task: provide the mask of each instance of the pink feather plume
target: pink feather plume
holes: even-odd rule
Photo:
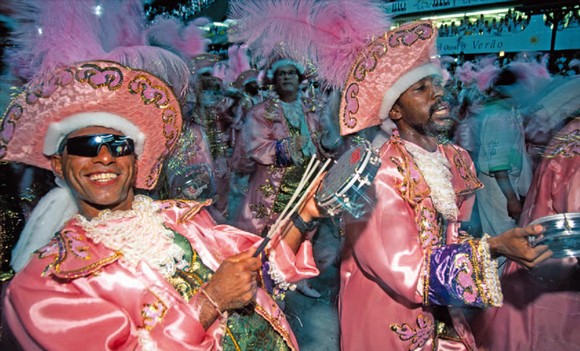
[[[251,69],[250,61],[249,57],[247,53],[247,45],[231,45],[228,49],[228,55],[227,70],[223,81],[227,84],[233,83],[238,77],[242,73],[250,69]]]
[[[484,92],[490,88],[501,70],[495,63],[496,57],[494,56],[487,56],[478,60],[475,64],[473,72],[475,76],[475,80],[477,88],[480,92]]]
[[[475,82],[477,77],[474,65],[471,61],[466,61],[465,63],[456,69],[456,75],[465,86],[469,85]]]
[[[67,0],[49,1],[27,0],[12,0],[2,3],[3,8],[10,13],[16,24],[10,38],[14,45],[7,50],[7,62],[14,75],[29,81],[34,77],[43,79],[58,67],[88,60],[112,60],[131,67],[148,71],[158,76],[170,84],[178,95],[184,94],[187,86],[189,71],[186,63],[178,56],[162,48],[146,45],[144,30],[147,25],[144,13],[143,0],[108,1],[94,0]]]
[[[173,17],[156,17],[150,26],[146,30],[147,41],[150,45],[159,46],[171,51],[187,60],[188,61],[195,56],[207,51],[208,40],[204,39],[202,31],[197,25],[192,22],[186,25],[178,19]]]
[[[97,1],[89,0],[66,0],[50,2],[30,0],[8,2],[3,5],[9,8],[17,24],[10,39],[15,45],[7,51],[7,59],[14,74],[27,80],[37,74],[42,76],[53,71],[56,67],[92,57],[101,57],[105,52],[100,40],[100,30],[99,19],[94,13],[93,7],[97,5]]]
[[[327,85],[341,88],[356,56],[372,38],[385,32],[389,29],[390,22],[383,3],[377,1],[365,0],[352,1],[344,0],[325,1],[307,0],[295,1],[291,0],[253,1],[236,0],[230,2],[230,17],[237,22],[230,30],[229,37],[231,42],[246,42],[253,58],[257,61],[277,56],[288,57],[308,68],[313,66],[317,71],[318,77]]]

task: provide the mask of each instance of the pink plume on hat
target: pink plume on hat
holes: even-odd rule
[[[484,66],[477,71],[477,86],[480,91],[484,92],[492,86],[493,82],[501,70],[500,68],[492,64]]]
[[[254,59],[258,60],[274,56],[287,57],[306,67],[314,67],[323,83],[330,86],[342,87],[351,65],[352,59],[373,37],[385,32],[389,26],[389,20],[382,2],[368,0],[352,1],[343,0],[319,2],[314,0],[300,1],[248,1],[238,0],[230,2],[230,18],[236,21],[229,34],[230,42],[246,42]]]
[[[171,51],[188,61],[195,56],[207,51],[208,40],[203,38],[203,32],[199,29],[197,25],[192,22],[188,25],[183,24],[179,19],[172,17],[163,17],[157,16],[145,32],[148,44],[155,46],[159,46]]]
[[[143,9],[143,0],[111,1],[89,0],[60,0],[56,1],[12,0],[3,4],[17,24],[10,38],[14,44],[7,52],[7,62],[15,75],[28,80],[32,79],[47,80],[56,68],[87,60],[112,60],[133,68],[146,70],[169,82],[174,90],[181,95],[185,92],[189,73],[186,63],[177,56],[161,48],[148,45],[143,34],[146,24]]]
[[[474,64],[470,61],[467,61],[462,65],[456,68],[456,75],[459,79],[465,86],[470,85],[476,81],[477,75]]]
[[[109,51],[115,48],[135,46],[144,44],[144,37],[143,33],[146,23],[143,16],[144,0],[129,0],[125,1],[98,1],[92,9],[95,14],[97,13],[97,6],[100,6],[102,14],[99,16],[100,26],[100,32],[99,36],[104,50]]]
[[[548,83],[551,81],[551,76],[547,68],[547,55],[545,55],[540,59],[540,63],[534,60],[516,61],[511,62],[508,66],[510,70],[514,73],[520,83],[524,85],[529,94],[533,94],[543,88]]]
[[[481,92],[487,91],[492,85],[501,70],[496,64],[496,55],[489,55],[480,58],[473,63],[468,62],[464,63],[461,73],[462,81],[467,84],[469,82],[475,83],[476,87]]]
[[[22,1],[13,1],[3,4],[10,10],[12,18],[18,23],[11,36],[14,46],[7,49],[7,60],[14,74],[27,80],[31,79],[34,75],[45,76],[51,72],[57,67],[92,57],[101,57],[105,52],[99,36],[100,30],[99,19],[91,8],[96,5],[96,1],[84,0],[77,1],[71,0],[54,1],[50,3],[32,0],[24,0]]]
[[[248,50],[247,45],[232,45],[228,50],[228,69],[226,82],[229,84],[235,82],[238,77],[243,73],[251,69],[249,55],[248,57],[247,50]]]

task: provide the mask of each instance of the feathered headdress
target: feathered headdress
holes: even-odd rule
[[[487,91],[492,86],[494,81],[497,77],[501,70],[495,63],[495,56],[487,56],[477,61],[475,72],[476,85],[479,90],[483,93]]]
[[[559,124],[570,117],[577,116],[580,110],[580,76],[574,76],[572,77],[560,77],[553,80],[537,93],[529,100],[530,104],[523,109],[523,113],[528,117],[525,129],[526,135],[532,139],[541,132],[551,131]]]
[[[187,86],[188,68],[184,61],[175,54],[161,48],[149,45],[145,33],[147,25],[143,11],[143,0],[110,1],[88,0],[61,0],[57,1],[16,0],[3,3],[3,7],[15,21],[16,25],[10,38],[14,45],[6,50],[6,60],[14,75],[28,81],[34,78],[44,80],[57,68],[83,61],[96,60],[111,60],[130,67],[146,70],[154,74],[170,84],[178,95],[183,95]]]
[[[288,0],[262,1],[250,1],[236,0],[230,2],[229,17],[236,22],[230,29],[229,40],[236,43],[246,43],[253,59],[257,62],[267,60],[274,56],[290,58],[305,67],[314,69],[324,85],[339,88],[343,87],[354,57],[367,45],[370,39],[388,30],[390,22],[382,3],[370,0],[349,1],[345,0],[327,1],[305,0],[298,1]]]
[[[248,49],[247,45],[232,45],[228,50],[228,69],[224,81],[228,84],[235,82],[238,77],[243,73],[251,69],[250,60],[248,53]]]
[[[195,22],[191,22],[187,25],[175,17],[158,16],[152,22],[145,31],[146,40],[149,45],[161,47],[166,49],[178,55],[187,62],[197,55],[201,54],[207,51],[207,47],[210,41],[204,38],[201,30]]]

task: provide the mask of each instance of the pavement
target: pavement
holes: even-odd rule
[[[339,325],[337,308],[338,304],[339,280],[339,255],[341,240],[336,227],[327,219],[321,225],[318,233],[313,240],[313,245],[314,256],[320,271],[320,276],[307,280],[309,285],[320,293],[321,297],[315,298],[306,296],[298,291],[289,291],[286,295],[284,311],[289,322],[296,336],[301,351],[339,351]]]

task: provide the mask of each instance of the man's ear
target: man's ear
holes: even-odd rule
[[[396,122],[402,118],[402,114],[399,105],[395,103],[389,112],[389,118],[394,122]]]
[[[51,166],[53,171],[55,175],[64,180],[64,176],[62,166],[62,155],[54,155],[52,156],[51,157]]]

